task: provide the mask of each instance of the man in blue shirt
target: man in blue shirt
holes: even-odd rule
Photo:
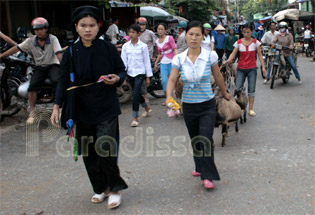
[[[220,60],[222,59],[224,52],[224,45],[225,37],[224,33],[225,29],[220,23],[214,30],[218,32],[217,35],[214,35],[215,43],[214,42],[216,52],[217,52],[219,59]]]

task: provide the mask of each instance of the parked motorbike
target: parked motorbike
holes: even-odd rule
[[[159,65],[158,68],[156,71],[153,68],[153,75],[150,79],[150,84],[147,88],[148,93],[154,97],[157,98],[165,98],[165,94],[163,90],[161,79]],[[132,97],[133,92],[132,89],[132,88],[128,80],[127,80],[121,85],[123,86],[117,87],[117,88],[116,92],[120,103],[125,103],[129,101]]]
[[[158,66],[157,70],[153,69],[154,65],[152,62],[152,68],[153,75],[150,80],[150,84],[147,88],[149,94],[150,93],[153,97],[158,98],[165,98],[165,93],[164,93],[161,79],[160,68],[160,64],[158,64]]]
[[[271,60],[270,61],[272,65],[271,71],[271,81],[270,88],[273,89],[274,85],[274,81],[281,78],[283,82],[283,83],[287,83],[289,80],[291,74],[290,70],[292,69],[290,65],[286,61],[284,56],[282,52],[282,50],[287,49],[289,48],[280,44],[275,44],[271,47],[269,55],[271,56]],[[295,64],[297,59],[296,50],[294,49],[293,53],[293,57]]]

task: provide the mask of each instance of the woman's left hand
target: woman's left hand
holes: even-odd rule
[[[225,93],[223,96],[225,100],[226,99],[228,102],[231,98],[231,95],[229,93]]]
[[[265,66],[263,69],[263,74],[266,78],[267,72]]]
[[[117,82],[120,81],[120,77],[115,74],[109,74],[108,77],[107,76],[104,80],[104,83],[108,85],[113,85]]]

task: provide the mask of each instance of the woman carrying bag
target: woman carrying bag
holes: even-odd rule
[[[74,33],[79,34],[79,39],[73,44],[71,49],[66,49],[61,65],[61,76],[57,86],[55,104],[54,103],[51,119],[52,124],[57,127],[59,126],[60,107],[64,104],[67,90],[69,86],[70,73],[74,73],[74,82],[76,86],[71,88],[75,93],[74,103],[75,108],[76,138],[78,143],[79,153],[83,155],[83,160],[92,186],[95,193],[91,200],[94,203],[100,203],[108,196],[108,208],[114,208],[119,206],[121,202],[121,196],[119,191],[128,187],[124,180],[120,176],[120,171],[117,162],[119,139],[119,134],[118,115],[121,114],[120,107],[116,93],[116,86],[119,86],[124,80],[126,76],[125,67],[115,46],[104,40],[98,39],[104,32],[101,12],[98,8],[91,6],[82,6],[75,9],[72,13],[72,25],[75,29]],[[73,71],[70,71],[71,64]]]

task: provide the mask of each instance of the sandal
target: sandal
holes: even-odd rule
[[[133,120],[131,124],[131,127],[138,127],[139,126],[139,122],[138,122],[134,120]]]
[[[148,110],[150,111],[145,111],[142,115],[143,118],[148,117],[149,113],[152,112],[152,109]]]
[[[92,196],[91,201],[93,203],[99,203],[103,202],[105,198],[109,196],[109,194],[105,194],[104,192],[101,194],[94,194],[96,195]]]
[[[193,176],[196,177],[200,176],[201,174],[198,172],[194,170],[192,173]]]
[[[109,195],[108,204],[108,209],[110,209],[117,208],[121,203],[121,196],[118,192],[118,194],[111,194]]]
[[[251,117],[255,117],[256,115],[256,114],[253,110],[249,110],[249,113],[248,113]]]
[[[202,180],[204,181],[202,182],[205,188],[208,189],[213,189],[215,187],[213,182],[207,179],[206,180]]]

